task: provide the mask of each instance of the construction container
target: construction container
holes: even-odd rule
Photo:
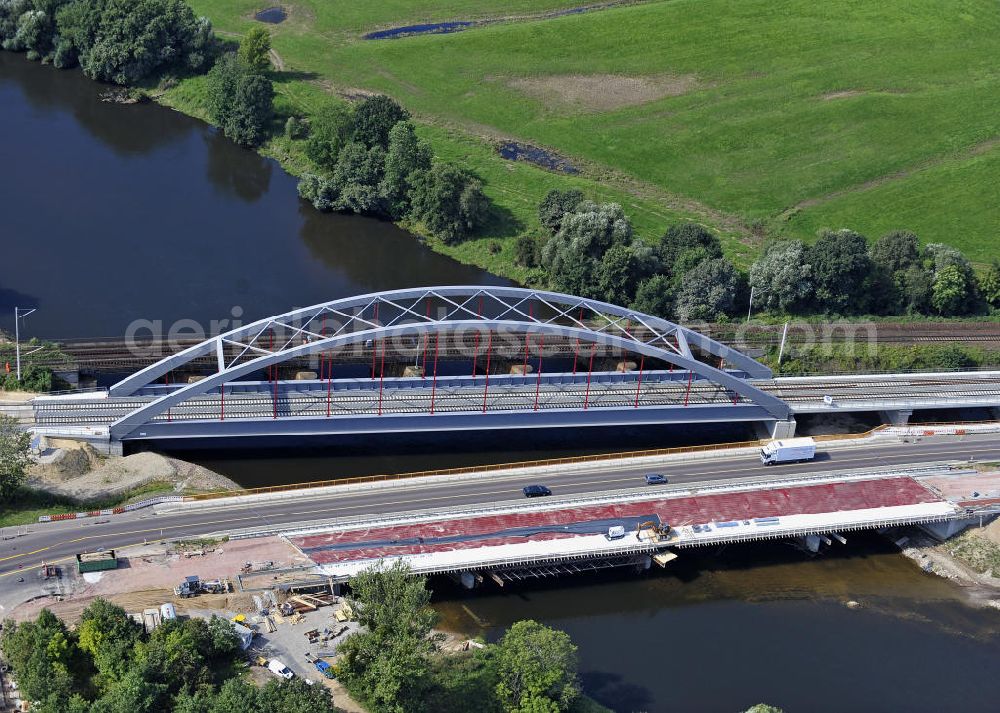
[[[78,564],[78,569],[79,573],[93,572],[117,569],[118,564],[114,549],[90,553],[78,553],[76,557]]]

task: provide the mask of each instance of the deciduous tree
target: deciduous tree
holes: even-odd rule
[[[869,256],[867,242],[862,235],[846,229],[835,231],[824,231],[808,251],[807,260],[812,266],[812,273],[815,286],[814,307],[826,312],[845,314],[863,312],[868,308],[869,300],[866,285],[872,274],[872,262]]]
[[[583,200],[583,193],[577,189],[564,190],[553,189],[548,192],[540,204],[538,212],[539,220],[543,227],[553,234],[557,233],[561,226],[563,216],[576,210]]]
[[[723,253],[718,237],[701,225],[694,223],[682,223],[670,227],[656,245],[654,249],[660,263],[660,270],[677,281],[683,273],[703,260],[721,258]],[[684,258],[683,262],[679,263]]]
[[[641,282],[637,289],[635,298],[632,304],[632,308],[642,312],[667,319],[671,319],[674,309],[675,288],[670,278],[662,274],[657,274]]]
[[[983,275],[980,281],[980,289],[984,298],[991,307],[1000,308],[1000,260],[994,258],[990,266]]]
[[[359,103],[354,111],[353,132],[353,140],[361,143],[368,147],[379,146],[385,149],[388,145],[390,131],[397,123],[408,119],[410,114],[391,98],[384,95],[378,95],[367,98]]]
[[[740,280],[738,270],[724,257],[701,262],[683,276],[676,298],[676,311],[679,318],[684,321],[699,320],[716,320],[733,314],[739,298]]]
[[[542,250],[541,262],[548,272],[552,288],[560,291],[587,297],[599,298],[602,294],[597,283],[599,266],[605,254],[615,245],[630,245],[633,239],[632,226],[619,205],[612,203],[597,205],[587,200],[578,205],[575,212],[566,214],[562,220],[559,232],[548,240]]]
[[[242,64],[235,55],[228,54],[219,59],[208,75],[208,101],[210,114],[228,138],[247,146],[256,146],[264,140],[273,111],[274,90],[271,81]]]
[[[264,27],[259,25],[252,27],[239,43],[238,58],[243,64],[255,72],[262,74],[272,68],[269,54],[271,49],[271,39],[270,32]]]
[[[499,678],[496,691],[505,711],[567,711],[580,694],[577,676],[578,660],[576,647],[567,634],[530,620],[525,620],[514,623],[496,646],[495,653]]]
[[[339,648],[344,657],[340,666],[340,677],[351,690],[362,698],[374,713],[406,713],[420,709],[420,689],[428,668],[428,656],[436,647],[429,634],[436,618],[429,606],[430,596],[423,579],[411,577],[407,566],[397,560],[390,568],[379,564],[361,573],[352,580],[350,603],[363,630],[348,637]]]
[[[803,306],[813,290],[811,265],[806,261],[806,249],[799,240],[786,240],[773,243],[767,247],[764,253],[751,267],[749,278],[750,284],[755,290],[755,303],[772,310],[793,311]]]
[[[389,132],[388,149],[385,155],[385,163],[384,176],[379,187],[379,194],[385,202],[386,209],[391,218],[398,219],[406,215],[410,207],[410,195],[417,177],[431,168],[432,153],[429,144],[417,137],[412,124],[407,121],[399,121]]]
[[[141,629],[128,615],[124,609],[101,598],[97,598],[83,610],[77,632],[80,648],[90,654],[106,686],[119,677],[133,664],[136,643],[140,640]]]
[[[212,35],[211,25],[206,18],[196,18],[190,7],[181,0],[75,0],[61,8],[56,15],[56,24],[62,46],[59,50],[62,66],[77,56],[85,74],[93,79],[121,84],[133,84],[161,69],[176,66],[197,70],[205,65],[211,51]]]
[[[434,235],[449,243],[455,243],[466,237],[483,223],[488,213],[489,203],[482,191],[482,183],[471,174],[451,164],[435,162],[431,169],[414,175],[410,195],[411,208],[409,218],[422,224]]]
[[[311,118],[309,136],[306,142],[306,155],[319,167],[331,171],[336,164],[340,152],[344,145],[349,142],[353,126],[353,113],[346,103],[338,102],[326,104]]]
[[[26,478],[27,470],[32,462],[30,451],[30,434],[19,426],[17,420],[4,414],[0,414],[0,503],[9,501],[21,486]]]

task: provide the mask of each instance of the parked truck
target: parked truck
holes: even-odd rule
[[[761,462],[766,466],[783,463],[804,462],[814,459],[816,450],[815,441],[811,438],[797,438],[777,440],[772,441],[761,448],[760,453]]]

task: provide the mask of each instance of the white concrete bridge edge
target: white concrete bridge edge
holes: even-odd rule
[[[823,513],[780,516],[777,524],[743,523],[722,529],[717,526],[707,533],[696,533],[687,526],[679,527],[673,536],[661,541],[641,541],[634,532],[619,541],[610,541],[602,535],[592,535],[435,552],[364,559],[341,564],[318,565],[319,572],[335,579],[346,579],[382,559],[388,563],[397,560],[407,561],[415,575],[509,567],[537,563],[615,556],[661,550],[673,547],[683,548],[737,542],[780,538],[908,524],[938,522],[954,517],[958,509],[947,502],[934,502]]]

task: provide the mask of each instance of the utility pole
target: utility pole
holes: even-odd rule
[[[755,292],[755,287],[751,285],[751,291],[749,299],[749,303],[747,317],[746,322],[749,323],[751,316],[753,299]]]
[[[19,385],[21,381],[21,358],[19,332],[20,319],[29,315],[36,311],[36,307],[25,311],[15,306],[15,334],[16,356],[16,375]]]
[[[787,321],[784,326],[781,343],[780,345],[778,359],[778,365],[780,366],[782,360],[783,354],[785,347],[789,324]]]

